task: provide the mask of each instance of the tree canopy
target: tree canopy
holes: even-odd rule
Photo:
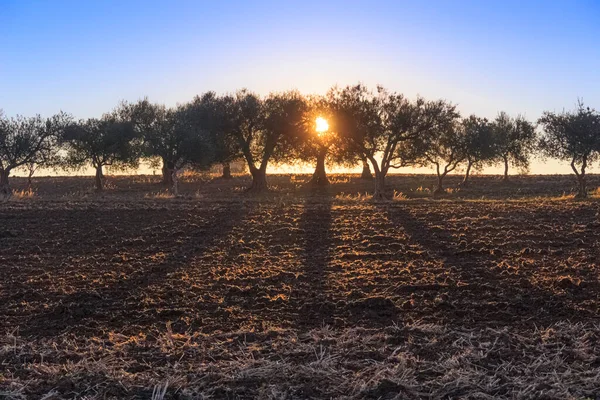
[[[600,157],[600,114],[595,110],[584,106],[583,102],[579,102],[576,111],[559,113],[545,112],[538,122],[544,127],[544,134],[540,139],[539,147],[542,153],[547,156],[570,162],[571,167],[575,174],[579,185],[578,197],[587,197],[586,178],[586,170],[591,163],[597,162]]]
[[[0,111],[0,193],[10,194],[9,178],[10,172],[17,168],[32,164],[45,165],[52,165],[56,163],[59,148],[58,143],[60,136],[72,118],[68,114],[61,112],[49,118],[43,118],[38,115],[30,117],[17,116],[13,118],[5,118]]]
[[[504,180],[508,179],[509,164],[524,170],[528,170],[531,156],[535,153],[537,142],[537,136],[535,126],[530,122],[526,120],[522,115],[512,119],[506,112],[501,112],[494,121],[493,126],[495,151],[497,160],[504,163]]]
[[[205,168],[219,163],[223,168],[223,177],[230,177],[230,163],[240,160],[245,162],[252,177],[251,192],[262,192],[268,188],[266,173],[269,164],[315,163],[311,184],[328,185],[325,165],[354,166],[362,162],[364,176],[369,176],[371,167],[375,175],[374,199],[385,199],[385,179],[390,170],[413,166],[434,168],[438,177],[437,194],[443,191],[442,181],[448,174],[465,168],[464,186],[468,183],[471,172],[487,166],[503,165],[506,180],[511,166],[527,171],[532,158],[539,155],[569,161],[579,183],[579,196],[585,193],[585,174],[590,165],[600,159],[596,111],[579,104],[576,111],[559,113],[545,112],[537,122],[544,128],[544,136],[538,140],[536,125],[521,116],[512,117],[501,111],[493,121],[473,115],[462,119],[455,105],[444,99],[431,100],[418,96],[410,98],[401,93],[389,91],[379,85],[374,91],[362,84],[341,87],[335,86],[324,95],[306,96],[295,90],[261,96],[246,89],[223,95],[210,91],[197,95],[189,102],[170,107],[143,99],[133,103],[122,102],[110,113],[74,123],[65,112],[43,120],[40,116],[5,118],[0,112],[0,191],[9,192],[8,175],[16,168],[27,168],[31,173],[38,166],[59,165],[68,171],[90,165],[96,169],[96,188],[103,188],[103,167],[135,168],[141,159],[162,164],[163,182],[176,189],[177,172],[184,168]],[[315,125],[320,118],[320,129]]]
[[[120,121],[111,115],[106,115],[100,119],[90,119],[71,124],[65,129],[61,139],[65,146],[66,152],[63,163],[66,168],[77,169],[90,164],[96,171],[96,178],[95,182],[97,190],[103,190],[103,167],[108,166],[116,168],[134,168],[138,166],[141,153],[141,138],[137,135],[133,123],[126,121]]]

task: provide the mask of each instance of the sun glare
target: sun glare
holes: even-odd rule
[[[322,117],[317,117],[315,123],[316,121],[316,127],[315,129],[317,133],[321,134],[327,131],[328,131],[329,127],[327,120]]]

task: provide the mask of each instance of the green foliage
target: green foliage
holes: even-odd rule
[[[425,130],[420,134],[415,136],[410,140],[404,141],[398,149],[398,153],[404,165],[418,166],[422,167],[435,166],[438,177],[442,178],[457,168],[457,166],[467,158],[466,145],[466,137],[465,132],[458,120],[458,114],[448,108],[446,113],[444,110],[440,115],[439,121],[435,123],[433,128]],[[443,110],[443,106],[437,110]]]
[[[580,102],[576,111],[559,113],[549,112],[544,112],[542,117],[537,121],[544,127],[544,133],[540,140],[539,147],[542,153],[547,156],[580,164],[584,162],[588,163],[597,161],[600,155],[600,114],[595,110],[585,106]]]
[[[141,153],[140,138],[131,122],[119,120],[110,115],[106,115],[101,119],[93,119],[83,120],[70,125],[64,130],[61,140],[65,147],[66,153],[63,162],[64,167],[68,169],[79,169],[86,165],[90,165],[97,169],[106,166],[118,168],[134,168],[138,166]]]
[[[538,122],[544,127],[544,134],[540,140],[539,147],[542,154],[559,159],[570,161],[571,167],[577,178],[579,185],[578,197],[587,197],[587,192],[585,176],[587,167],[590,163],[598,161],[600,157],[600,114],[595,110],[585,106],[579,101],[577,111],[559,113],[545,112]]]
[[[471,163],[472,166],[481,168],[486,164],[491,163],[497,156],[498,147],[496,146],[494,141],[495,137],[492,125],[486,118],[478,118],[475,114],[461,120],[461,127],[464,137],[464,150],[467,161]]]
[[[213,162],[217,163],[228,163],[240,158],[241,154],[239,143],[232,134],[235,118],[232,113],[233,109],[232,104],[233,98],[230,96],[217,96],[215,92],[208,92],[200,96],[196,96],[193,101],[185,106],[186,112],[189,117],[191,122],[197,129],[196,133],[201,133],[204,143],[209,147]]]
[[[70,123],[71,117],[67,114],[62,112],[44,120],[41,116],[28,117],[19,116],[12,118],[4,118],[0,113],[0,170],[8,172],[16,168],[32,164],[51,166],[56,163],[58,150],[58,140],[64,129]]]
[[[509,163],[524,170],[528,169],[531,157],[537,149],[537,136],[535,126],[520,115],[513,119],[506,112],[501,112],[493,123],[494,141],[496,148],[496,161],[503,161],[507,167]]]
[[[372,160],[380,149],[383,136],[385,132],[381,114],[381,99],[363,85],[359,84],[354,86],[348,86],[344,88],[334,87],[327,93],[326,98],[330,116],[329,123],[330,129],[339,138],[338,145],[340,158],[360,160],[364,158]]]
[[[304,121],[308,107],[304,97],[298,91],[293,91],[271,94],[263,100],[257,95],[246,90],[241,90],[234,96],[227,96],[224,100],[224,114],[227,120],[224,130],[228,132],[230,136],[236,140],[253,176],[257,174],[264,175],[269,161],[281,161],[290,153],[297,138],[305,128]]]

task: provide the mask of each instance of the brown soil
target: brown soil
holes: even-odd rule
[[[87,180],[80,178],[38,178],[36,196],[0,203],[0,384],[0,398],[133,398],[167,398],[265,399],[546,398],[594,398],[599,395],[600,353],[599,285],[600,202],[547,198],[560,195],[569,178],[514,178],[519,181],[506,185],[493,178],[475,178],[468,190],[450,194],[445,200],[411,199],[378,204],[335,194],[368,192],[369,182],[336,177],[328,190],[312,191],[286,176],[271,178],[276,191],[259,199],[242,194],[245,178],[229,180],[191,179],[183,184],[184,198],[160,198],[154,178],[113,178],[113,188],[102,194],[87,192]],[[419,177],[393,177],[391,189],[421,196]],[[495,188],[513,201],[498,200]]]

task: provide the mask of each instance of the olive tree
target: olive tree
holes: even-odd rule
[[[461,185],[466,186],[469,182],[470,174],[472,169],[478,169],[491,162],[497,157],[496,152],[497,148],[494,142],[494,137],[492,126],[486,118],[478,118],[475,114],[461,120],[461,127],[463,134],[463,141],[466,166],[464,178]]]
[[[297,136],[297,130],[304,129],[304,119],[307,106],[304,97],[296,91],[272,94],[264,99],[246,90],[242,90],[225,101],[229,102],[227,115],[230,122],[229,132],[237,141],[252,176],[252,184],[248,192],[262,192],[268,189],[266,170],[269,162],[287,153],[293,141],[288,139]]]
[[[238,140],[231,134],[233,125],[233,119],[231,114],[233,97],[228,96],[218,96],[213,92],[208,92],[200,96],[195,97],[188,107],[190,112],[190,117],[194,125],[203,131],[206,139],[210,144],[213,161],[221,164],[222,168],[222,179],[231,179],[231,163],[236,160],[240,159],[242,156]]]
[[[399,152],[402,156],[403,165],[425,167],[434,166],[437,174],[437,183],[436,188],[433,193],[434,197],[444,193],[443,181],[446,176],[457,168],[459,164],[466,160],[467,156],[465,149],[465,132],[457,119],[454,124],[446,124],[439,129],[428,131],[423,134],[416,137],[409,141],[403,142],[399,148]]]
[[[282,155],[278,160],[290,163],[314,163],[315,169],[309,182],[310,186],[320,187],[328,185],[329,181],[326,171],[326,164],[345,164],[349,165],[354,163],[355,155],[347,157],[348,153],[339,150],[339,137],[329,124],[332,119],[332,115],[327,100],[319,95],[306,98],[307,105],[303,120],[303,124],[291,132],[296,136],[286,137],[286,141],[290,142],[289,151]]]
[[[543,126],[544,132],[540,140],[540,149],[544,155],[562,160],[570,161],[571,167],[577,178],[578,188],[577,198],[587,198],[586,170],[590,164],[597,161],[600,157],[600,114],[595,110],[585,106],[579,101],[577,111],[557,113],[553,112],[544,112],[538,122]]]
[[[384,199],[385,179],[390,169],[405,166],[404,153],[401,149],[403,144],[428,133],[443,130],[454,123],[459,116],[455,106],[443,100],[428,101],[420,97],[413,101],[398,93],[389,93],[379,86],[376,95],[361,85],[347,87],[343,89],[335,88],[329,92],[328,97],[335,115],[335,130],[341,135],[344,146],[361,159],[367,159],[371,164],[375,173],[375,189],[373,197],[377,200]]]
[[[503,162],[504,168],[504,174],[503,179],[508,181],[508,173],[510,164],[524,170],[528,170],[531,155],[536,151],[537,138],[535,126],[520,115],[513,119],[506,112],[501,112],[497,117],[493,123],[494,137],[494,141],[496,148],[497,161]]]
[[[61,112],[51,117],[45,119],[38,115],[34,117],[27,117],[19,116],[12,118],[5,118],[0,113],[0,194],[11,194],[9,179],[10,173],[15,169],[34,165],[43,166],[53,164],[56,158],[58,149],[58,140],[63,131],[70,121],[70,116],[65,113]]]
[[[385,135],[381,113],[381,99],[362,84],[342,88],[334,87],[326,94],[326,100],[331,114],[329,122],[330,129],[338,136],[340,153],[345,154],[347,158],[355,158],[359,160],[373,160],[380,148],[380,143]],[[381,173],[377,167],[376,174]],[[375,190],[380,190],[378,184]]]
[[[133,104],[123,102],[118,109],[122,120],[126,120],[131,122],[137,131],[137,134],[143,139],[142,154],[143,157],[150,160],[153,167],[157,167],[160,161],[162,176],[162,183],[170,188],[173,185],[172,174],[176,149],[172,148],[177,145],[176,141],[167,135],[165,131],[168,126],[169,111],[166,106],[150,102],[146,97]]]
[[[364,157],[361,161],[362,170],[361,173],[361,179],[366,180],[371,180],[373,179],[373,175],[370,168],[368,160]]]
[[[160,159],[162,163],[163,184],[171,188],[173,192],[178,193],[178,184],[177,177],[180,170],[187,166],[207,166],[214,158],[214,150],[209,144],[209,133],[214,123],[212,102],[215,103],[216,96],[214,92],[209,92],[201,97],[197,97],[193,102],[172,108],[168,108],[161,104],[154,104],[145,99],[141,100],[134,104],[124,106],[127,110],[124,114],[134,125],[143,140],[143,153],[144,157],[154,160]]]
[[[106,115],[99,119],[90,119],[71,124],[64,130],[61,140],[67,153],[62,161],[65,169],[78,169],[90,164],[95,170],[95,187],[97,191],[102,191],[104,187],[104,180],[103,167],[108,166],[118,168],[134,168],[138,166],[141,153],[140,140],[131,122],[121,121],[111,115]]]

